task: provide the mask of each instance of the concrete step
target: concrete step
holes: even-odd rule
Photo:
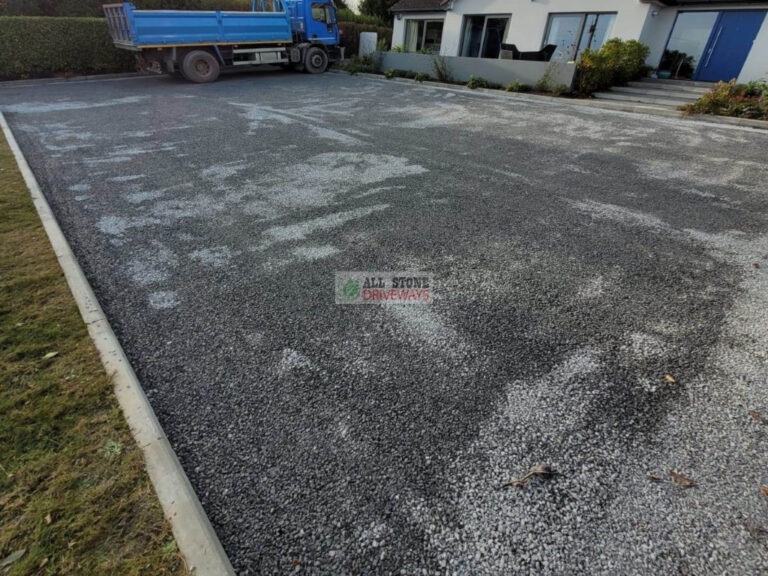
[[[663,79],[645,78],[640,81],[643,82],[662,85],[684,87],[691,87],[708,89],[712,89],[716,83],[685,80]]]
[[[696,95],[701,95],[707,92],[710,89],[703,87],[691,86],[687,84],[670,84],[658,83],[645,80],[640,81],[630,82],[629,81],[628,86],[634,88],[639,88],[658,91],[664,91],[680,93],[680,92],[689,93]]]
[[[598,92],[593,94],[594,97],[599,99],[629,102],[634,102],[666,107],[675,108],[689,102],[684,100],[666,98],[651,96],[625,94],[613,92]]]
[[[683,91],[661,90],[645,87],[619,86],[611,87],[611,92],[633,95],[656,97],[679,100],[683,102],[694,102],[702,95],[698,93],[689,91]]]

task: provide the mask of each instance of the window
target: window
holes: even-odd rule
[[[259,12],[283,12],[284,10],[282,5],[281,0],[257,0],[254,4],[254,11]]]
[[[443,29],[443,20],[427,20],[407,19],[406,24],[405,49],[409,52],[426,51],[436,53],[440,53]]]
[[[549,20],[545,37],[544,46],[552,44],[558,46],[552,59],[558,61],[574,61],[584,49],[599,50],[611,34],[617,13],[571,13],[569,14],[551,14]]]
[[[504,40],[510,16],[481,16],[467,16],[465,20],[460,55],[467,57],[498,58],[501,50],[501,45]]]
[[[312,18],[314,21],[328,24],[332,24],[332,18],[331,20],[330,10],[327,4],[321,3],[312,3]]]
[[[692,78],[705,49],[718,17],[719,12],[705,12],[679,12],[659,67],[660,70],[669,71],[672,77]]]

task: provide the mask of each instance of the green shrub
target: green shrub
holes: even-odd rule
[[[470,75],[470,77],[466,84],[466,87],[473,90],[480,88],[489,88],[489,84],[487,80],[482,77],[475,77],[474,75]]]
[[[429,80],[430,80],[430,78],[429,74],[428,74],[420,72],[414,76],[414,80],[418,82],[423,82]]]
[[[561,83],[562,84],[557,84],[551,87],[550,92],[555,96],[560,96],[571,93],[571,90],[569,86]]]
[[[379,27],[387,27],[388,23],[382,21],[375,16],[364,14],[358,14],[346,9],[339,9],[337,12],[337,20],[339,23],[344,22],[363,24]]]
[[[614,85],[621,85],[641,77],[648,71],[645,61],[649,54],[649,48],[640,42],[633,40],[625,41],[618,39],[611,39],[604,44],[599,51],[588,50],[582,51],[577,68],[577,86],[579,92],[586,95],[598,91],[607,89]]]
[[[391,69],[390,67],[384,74],[384,75],[387,79],[391,79],[395,77],[396,72],[395,69]]]
[[[392,34],[392,28],[387,28],[374,26],[367,24],[362,24],[350,22],[340,22],[338,24],[341,34],[340,44],[345,48],[345,56],[350,57],[358,54],[359,50],[359,40],[361,32],[376,32],[378,35],[377,46],[379,41],[385,40],[387,45],[391,44]]]
[[[396,45],[391,48],[391,51],[397,53],[404,53],[405,51],[404,47],[401,45]]]
[[[765,81],[751,82],[747,84],[737,84],[735,80],[727,83],[721,81],[710,91],[706,93],[694,103],[682,107],[683,110],[690,114],[710,114],[755,119],[768,120],[768,85]]]
[[[13,79],[59,75],[72,75],[133,71],[137,68],[135,56],[130,52],[114,48],[108,33],[105,20],[93,18],[0,17],[0,79]]]
[[[509,92],[513,92],[520,93],[530,92],[531,86],[523,83],[518,80],[506,86],[505,91]]]

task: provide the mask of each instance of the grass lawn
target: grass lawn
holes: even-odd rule
[[[8,146],[0,132],[0,576],[39,574],[162,575],[187,573],[145,471],[141,455],[122,416],[110,383],[73,299]]]

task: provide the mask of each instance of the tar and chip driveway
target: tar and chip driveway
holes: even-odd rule
[[[768,501],[758,490],[768,482],[768,426],[748,416],[748,409],[768,415],[768,189],[768,133],[522,101],[344,76],[270,73],[225,78],[202,87],[164,78],[0,87],[0,103],[238,572],[510,574],[514,571],[545,573],[764,573],[768,568]],[[336,270],[422,270],[434,275],[437,293],[433,304],[414,306],[335,306],[333,279]],[[543,461],[559,473],[520,489],[500,490],[500,485]],[[697,481],[689,490],[671,481],[670,468]]]

